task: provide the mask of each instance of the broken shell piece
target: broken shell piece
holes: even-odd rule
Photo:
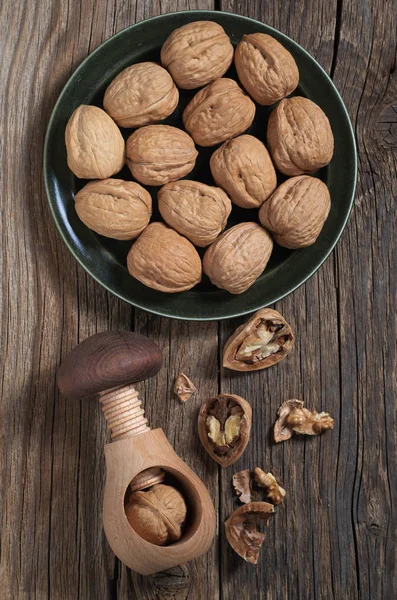
[[[275,442],[281,442],[290,438],[295,433],[306,435],[317,435],[322,432],[334,428],[334,419],[326,412],[317,413],[316,411],[310,411],[306,408],[303,408],[303,402],[298,400],[292,399],[283,403],[279,409],[278,414],[278,419],[274,426],[274,438]]]
[[[174,392],[178,397],[181,402],[186,402],[197,390],[197,389],[190,379],[183,373],[180,373],[175,381],[174,388]]]
[[[251,486],[252,477],[249,469],[245,469],[234,474],[232,478],[232,482],[236,493],[240,501],[245,504],[257,499],[257,494],[253,490]]]
[[[241,506],[232,513],[225,523],[225,530],[227,539],[234,551],[246,561],[253,564],[257,564],[260,552],[265,536],[266,535],[257,530],[257,523],[258,519],[262,520],[266,526],[271,513],[274,514],[274,505],[264,502],[251,502]]]
[[[283,502],[286,492],[278,483],[275,478],[270,472],[266,474],[260,467],[256,467],[254,471],[254,477],[255,481],[259,487],[266,488],[266,494],[267,496],[273,504],[277,505]]]

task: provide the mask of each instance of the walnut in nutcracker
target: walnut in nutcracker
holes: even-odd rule
[[[72,114],[67,124],[65,132],[65,141],[67,153],[67,162],[70,169],[77,177],[85,179],[105,179],[119,172],[123,167],[125,160],[125,147],[124,140],[117,126],[105,111],[96,106],[80,105]]]
[[[255,222],[244,222],[234,226],[219,236],[206,251],[203,260],[203,271],[210,279],[213,284],[234,294],[239,294],[245,291],[251,286],[264,270],[270,257],[273,247],[273,242],[268,232]]]
[[[177,85],[183,89],[192,89],[203,86],[220,77],[227,71],[233,59],[233,47],[228,36],[220,25],[212,21],[198,21],[189,23],[173,31],[162,46],[161,53],[161,62],[170,72]]]
[[[267,368],[277,363],[286,357],[292,349],[294,344],[294,335],[292,329],[281,314],[274,310],[267,308],[260,310],[251,317],[248,322],[240,326],[225,344],[223,352],[223,366],[236,371],[253,371]]]
[[[180,292],[190,289],[201,280],[202,267],[200,257],[192,244],[184,237],[162,223],[155,222],[148,225],[129,251],[127,258],[127,265],[129,273],[145,285],[151,288],[168,293]]]
[[[152,212],[152,200],[150,194],[141,186],[134,182],[110,178],[108,179],[89,182],[75,195],[75,208],[78,215],[85,225],[100,235],[119,240],[127,240],[136,238],[145,228],[149,223]]]
[[[291,94],[297,86],[299,81],[299,72],[295,61],[291,54],[276,39],[269,35],[261,33],[243,35],[236,49],[235,58],[235,63],[239,79],[245,89],[255,101],[262,105],[270,105]]]
[[[183,120],[185,127],[196,143],[202,146],[212,146],[234,137],[242,133],[251,125],[255,115],[255,105],[234,80],[226,78],[220,78],[199,91],[192,99],[183,112]]]
[[[158,186],[163,185],[171,181],[175,181],[185,176],[193,169],[198,153],[191,137],[185,132],[178,128],[165,125],[149,125],[136,130],[128,139],[126,145],[126,158],[127,164],[132,174],[139,182],[147,185]]]
[[[302,248],[312,245],[318,237],[329,214],[331,205],[330,195],[327,187],[320,179],[304,175],[290,178],[280,185],[267,201],[263,204],[259,212],[259,219],[263,226],[273,233],[274,240],[281,246],[292,249]]]
[[[174,111],[178,103],[179,93],[169,73],[161,66],[152,62],[141,62],[128,67],[121,72],[110,84],[105,93],[103,103],[106,111],[120,127],[128,127],[135,128],[164,119]]]
[[[332,159],[334,147],[334,140],[332,130],[328,118],[318,105],[306,98],[296,96],[291,98],[283,99],[270,115],[268,123],[267,136],[268,145],[274,162],[281,173],[291,176],[307,173],[313,173],[322,167],[326,166]]]
[[[158,195],[158,208],[164,220],[177,231],[197,246],[204,247],[212,243],[225,227],[231,210],[231,201],[222,189],[199,182],[188,180],[182,180],[166,184],[160,189]]]
[[[277,176],[268,152],[263,143],[255,137],[246,134],[237,137],[226,142],[212,154],[210,161],[211,172],[216,183],[228,193],[233,203],[243,208],[255,208],[260,206],[277,187]]]

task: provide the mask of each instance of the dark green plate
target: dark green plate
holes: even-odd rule
[[[320,266],[335,246],[346,224],[353,202],[357,168],[354,136],[348,115],[340,95],[327,75],[315,60],[294,41],[272,28],[254,20],[228,13],[204,11],[190,11],[164,15],[147,20],[127,28],[105,42],[84,61],[69,80],[55,105],[47,131],[44,154],[44,174],[47,193],[54,219],[60,232],[70,251],[91,276],[112,293],[135,306],[157,314],[183,319],[209,320],[227,318],[248,313],[271,304],[290,293],[308,279]],[[197,20],[212,20],[221,24],[236,45],[244,33],[264,32],[274,36],[292,53],[299,67],[301,81],[295,94],[307,96],[322,107],[330,120],[335,139],[335,152],[331,164],[316,174],[329,186],[332,202],[330,214],[316,243],[307,249],[289,251],[276,246],[266,270],[250,289],[239,295],[232,295],[211,285],[206,277],[192,290],[176,294],[166,294],[147,288],[129,275],[126,266],[126,258],[131,242],[119,242],[99,236],[87,228],[78,218],[74,208],[74,195],[86,182],[77,179],[67,167],[64,135],[66,124],[73,110],[80,104],[95,104],[101,106],[104,92],[110,81],[122,70],[132,63],[150,60],[159,62],[161,45],[173,30],[188,22]],[[187,177],[213,184],[208,164],[213,148],[201,149],[195,169]],[[257,106],[257,114],[249,132],[265,141],[267,121],[271,108]],[[180,107],[164,122],[182,127],[181,115],[184,107],[196,91],[182,91]],[[257,220],[257,211],[239,209],[234,206],[228,225],[244,220],[248,221]],[[124,168],[117,177],[131,179],[128,169]],[[232,66],[226,76],[236,78],[235,70]],[[155,202],[154,219],[158,219]],[[132,130],[124,130],[125,138]],[[151,190],[156,198],[156,187]]]

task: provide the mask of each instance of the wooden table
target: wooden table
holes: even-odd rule
[[[103,600],[113,598],[156,599],[351,599],[390,600],[396,597],[396,346],[397,254],[396,247],[397,145],[396,0],[361,0],[199,1],[69,0],[65,2],[46,0],[3,0],[1,7],[1,190],[2,326],[0,431],[1,441],[1,599]],[[305,47],[330,74],[343,97],[353,121],[359,149],[359,180],[354,210],[337,249],[312,279],[276,306],[297,331],[296,349],[280,366],[250,375],[220,370],[220,348],[241,320],[217,323],[176,322],[136,310],[107,293],[80,268],[63,243],[51,219],[42,179],[42,156],[44,135],[50,112],[63,85],[82,60],[104,40],[130,24],[156,14],[189,8],[224,10],[251,16],[280,29]],[[103,446],[108,434],[96,403],[77,403],[59,397],[54,377],[61,358],[71,347],[93,333],[109,329],[136,330],[158,342],[165,355],[165,366],[157,378],[140,387],[152,426],[162,426],[177,452],[207,483],[219,513],[219,535],[209,554],[186,566],[145,579],[124,568],[111,553],[101,527],[101,508],[104,480]],[[281,475],[288,497],[270,524],[258,568],[245,563],[234,554],[225,541],[223,522],[236,504],[231,489],[231,475],[238,469],[260,465]],[[194,425],[200,400],[221,390],[239,394],[251,401],[255,412],[252,441],[236,466],[222,471],[202,450]],[[308,406],[328,410],[336,419],[335,430],[315,439],[296,440],[276,446],[271,443],[269,432],[279,404],[288,397],[304,398]],[[173,379],[180,370],[188,373],[199,388],[199,396],[182,407],[172,395]]]

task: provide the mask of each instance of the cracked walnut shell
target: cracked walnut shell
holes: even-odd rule
[[[85,225],[100,235],[119,240],[127,240],[135,238],[143,231],[148,224],[152,213],[152,199],[149,193],[141,186],[134,182],[110,178],[109,179],[93,181],[85,185],[75,196],[75,208],[78,215]]]
[[[198,145],[205,146],[212,146],[243,133],[251,125],[255,115],[255,105],[234,80],[226,78],[220,78],[196,93],[183,112],[183,121],[186,129]]]
[[[169,73],[161,66],[152,62],[141,62],[128,67],[121,72],[110,84],[105,93],[103,103],[106,111],[120,127],[131,127],[135,128],[164,119],[174,111],[178,103],[179,93]]]
[[[182,180],[177,182],[169,183],[160,189],[158,195],[158,208],[164,220],[173,228],[197,246],[204,247],[212,243],[226,226],[227,219],[231,211],[231,201],[222,189],[199,182],[190,180]]]
[[[281,246],[292,249],[302,248],[312,245],[318,237],[329,214],[331,203],[330,195],[327,186],[318,178],[307,176],[299,176],[288,179],[282,183],[272,195],[262,206],[259,212],[259,219],[263,226],[273,233],[274,240]]]
[[[277,184],[276,172],[267,149],[259,139],[247,134],[236,137],[226,142],[212,154],[210,161],[211,172],[216,183],[226,191],[234,204],[243,208],[257,208],[267,199],[276,188]]]
[[[267,368],[277,363],[286,357],[292,349],[294,344],[294,335],[290,326],[279,312],[268,308],[260,310],[251,317],[248,322],[240,326],[226,342],[223,352],[223,366],[236,371],[252,371]]]
[[[269,35],[261,33],[256,33],[243,36],[236,49],[235,58],[235,64],[241,84],[254,100],[262,105],[270,105],[291,94],[297,86],[299,81],[299,72],[293,56],[276,39]]]
[[[262,520],[266,526],[269,518],[274,512],[274,506],[266,502],[251,502],[241,506],[232,513],[225,523],[225,531],[228,542],[236,553],[247,562],[257,564],[259,558],[261,547],[266,535],[257,530],[257,521]]]
[[[213,284],[234,294],[239,294],[247,290],[263,272],[269,260],[273,247],[273,242],[268,232],[255,222],[243,222],[232,227],[218,237],[206,251],[203,260],[203,271],[210,279]]]
[[[77,177],[85,179],[105,179],[119,172],[125,163],[125,147],[124,140],[118,127],[105,111],[96,106],[80,105],[72,114],[67,124],[65,132],[65,141],[67,153],[67,163],[70,169]]]
[[[205,85],[223,75],[232,63],[234,50],[229,38],[222,27],[214,21],[198,21],[189,23],[173,31],[162,46],[161,53],[161,62],[170,72],[174,80],[179,87],[185,89],[194,89]]]
[[[150,223],[130,249],[127,258],[127,265],[129,273],[145,285],[153,289],[168,293],[173,293],[188,290],[201,281],[202,270],[200,257],[191,242],[172,229],[159,222]]]
[[[178,128],[166,125],[149,125],[136,130],[128,139],[126,145],[126,160],[133,177],[143,184],[155,186],[163,185],[171,181],[175,181],[185,176],[193,169],[198,153],[191,137],[185,132]]]
[[[281,173],[291,176],[314,172],[328,164],[332,159],[334,147],[334,139],[329,120],[321,108],[309,99],[297,96],[291,98],[283,99],[269,117],[267,133],[268,146],[274,162]]]

